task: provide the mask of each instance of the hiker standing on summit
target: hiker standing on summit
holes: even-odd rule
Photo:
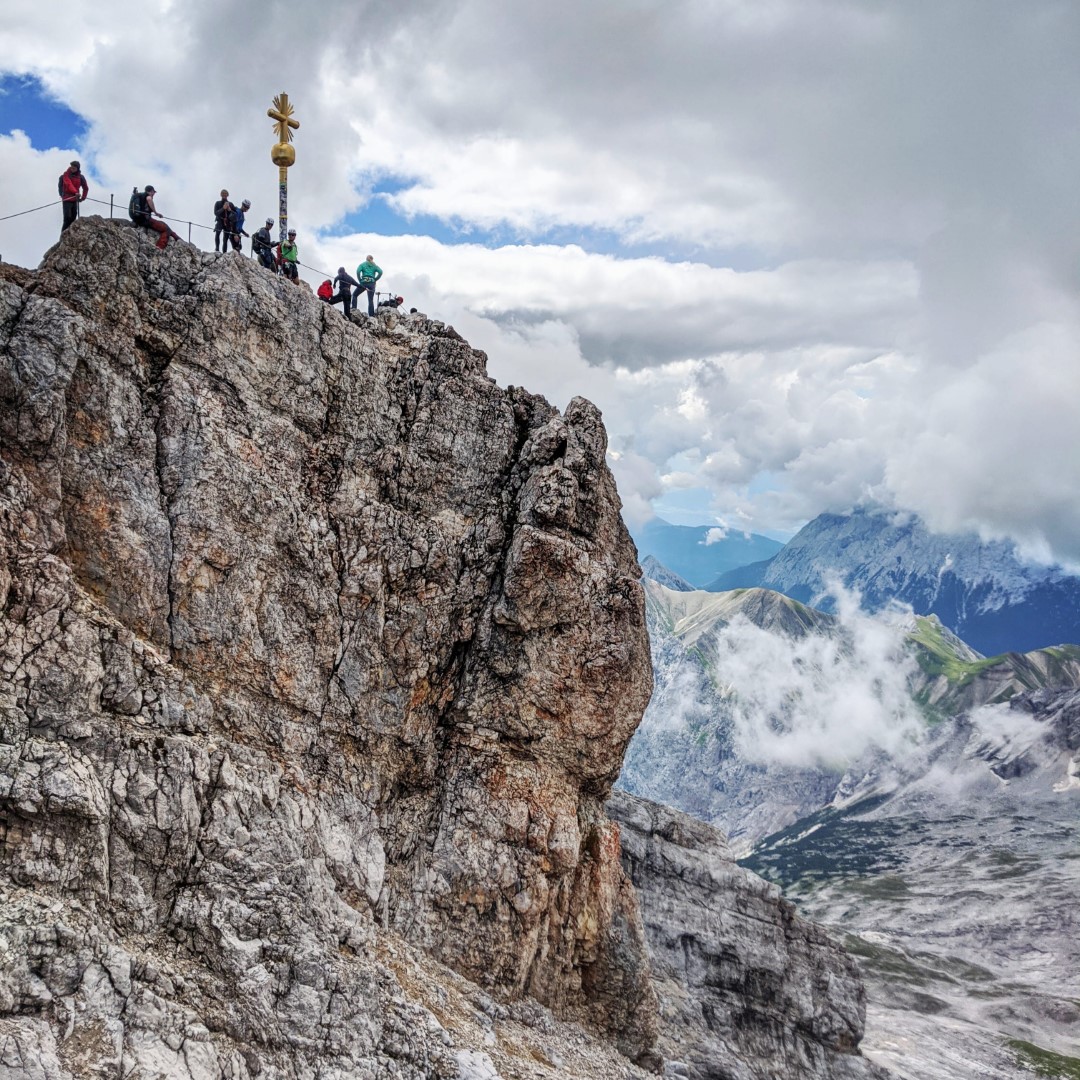
[[[79,205],[88,195],[88,182],[81,173],[80,161],[71,161],[68,169],[58,179],[58,193],[61,197],[63,209],[63,216],[62,233],[79,217]]]
[[[374,263],[373,256],[368,254],[364,262],[357,266],[357,277],[359,281],[359,285],[354,294],[353,299],[355,310],[361,292],[366,291],[368,295],[368,316],[375,316],[374,296],[376,283],[382,277],[383,270]]]
[[[262,228],[256,231],[252,238],[252,251],[266,269],[274,270],[274,244],[270,230],[274,223],[272,218],[267,218]]]
[[[282,274],[297,284],[299,283],[297,266],[298,258],[298,247],[296,241],[296,229],[290,229],[285,240],[276,245],[279,253],[279,265]]]
[[[221,252],[226,254],[229,250],[230,240],[235,230],[236,216],[236,206],[226,197],[222,202],[218,220],[222,226],[223,232],[221,243]]]
[[[341,303],[343,307],[344,318],[349,318],[353,287],[359,290],[359,283],[348,274],[343,267],[339,267],[333,282],[338,288],[338,292],[329,302],[333,304]]]
[[[228,235],[235,251],[242,252],[242,236],[250,236],[244,229],[246,213],[250,207],[250,200],[245,199],[239,208],[234,208],[232,224],[232,228]]]
[[[215,221],[214,231],[215,251],[228,251],[228,234],[226,230],[225,207],[228,203],[228,189],[221,189],[220,198],[215,202],[213,210]]]

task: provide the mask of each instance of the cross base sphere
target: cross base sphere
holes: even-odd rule
[[[280,167],[288,167],[294,164],[296,156],[295,150],[293,146],[287,143],[282,142],[274,145],[271,151],[271,158],[274,164]]]

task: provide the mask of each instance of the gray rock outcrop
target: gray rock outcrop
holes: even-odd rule
[[[736,864],[721,832],[679,811],[615,790],[606,807],[621,826],[623,864],[639,892],[657,991],[661,1002],[661,1046],[671,1075],[697,1080],[773,1080],[778,1077],[882,1079],[890,1075],[856,1053],[864,1028],[867,1001],[855,962],[825,931],[799,917],[777,888]]]
[[[397,933],[497,995],[531,997],[610,1036],[628,1056],[648,1059],[656,1025],[634,893],[620,871],[617,833],[601,808],[651,688],[636,552],[622,524],[598,411],[578,398],[561,414],[525,390],[497,388],[482,356],[441,323],[386,318],[366,331],[249,261],[174,245],[161,254],[125,224],[86,219],[68,232],[35,274],[4,267],[0,285],[2,484],[0,563],[4,679],[0,687],[0,797],[8,958],[0,1004],[44,1040],[78,1029],[89,1059],[147,1069],[196,1039],[206,1060],[235,1061],[234,1047],[255,1046],[287,1076],[305,1055],[355,1076],[386,1039],[350,957],[367,949],[377,924]],[[110,990],[91,1037],[72,1003],[89,978]]]
[[[358,324],[245,259],[201,253],[179,243],[159,253],[139,229],[90,217],[71,227],[35,273],[0,265],[0,1074],[13,1080],[164,1076],[203,1080],[559,1076],[613,1080],[658,1068],[656,996],[636,891],[622,868],[619,829],[603,808],[652,687],[640,573],[605,458],[606,436],[597,409],[578,398],[561,414],[541,398],[487,378],[484,357],[442,323],[395,313]],[[806,1030],[804,1039],[858,1039],[854,1026]],[[770,1026],[761,1052],[777,1059]]]

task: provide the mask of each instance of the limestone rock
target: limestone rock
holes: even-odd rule
[[[355,322],[251,262],[174,245],[159,253],[142,230],[89,216],[67,230],[36,273],[0,265],[0,1072],[13,1080],[167,1076],[198,1080],[365,1080],[478,1077],[626,1080],[663,1067],[674,1075],[790,1078],[859,1076],[860,987],[834,944],[798,920],[770,889],[727,864],[715,834],[682,820],[673,833],[659,809],[622,814],[624,834],[603,808],[652,686],[637,555],[622,523],[599,412],[578,398],[561,414],[541,398],[488,379],[483,355],[438,321],[396,313]],[[665,1067],[657,1050],[657,985],[663,990]],[[649,944],[626,861],[649,907]]]
[[[598,410],[579,398],[562,413],[522,389],[500,389],[485,373],[485,357],[440,322],[396,315],[358,325],[250,262],[172,245],[162,254],[126,223],[84,218],[49,252],[37,273],[0,269],[0,611],[0,842],[3,848],[2,1059],[12,1075],[230,1075],[371,1075],[455,1075],[454,1056],[428,1037],[370,956],[378,934],[395,932],[507,1001],[529,996],[613,1039],[628,1056],[651,1060],[656,1011],[634,895],[620,868],[617,832],[601,809],[652,687],[639,572],[605,460],[606,438]]]
[[[886,1078],[889,1074],[857,1055],[866,1012],[865,992],[854,960],[822,929],[798,916],[776,887],[737,865],[719,830],[668,807],[616,790],[607,805],[610,815],[621,824],[623,863],[639,893],[655,982],[661,1002],[661,1046],[671,1074],[694,1080],[774,1080],[778,1078]]]

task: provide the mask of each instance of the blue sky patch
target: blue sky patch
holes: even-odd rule
[[[377,193],[364,208],[346,215],[340,224],[326,231],[323,235],[336,236],[363,232],[389,236],[412,235],[426,235],[446,244],[453,244],[476,239],[432,216],[420,215],[409,218],[398,213]]]
[[[40,80],[32,76],[0,75],[0,134],[9,135],[15,129],[24,130],[35,149],[73,148],[85,134],[87,127],[85,120],[66,106],[51,98]]]
[[[525,230],[506,225],[483,227],[456,219],[447,220],[433,215],[418,214],[410,217],[398,212],[392,205],[392,197],[408,189],[413,181],[403,178],[386,178],[376,186],[367,205],[362,209],[346,215],[340,223],[323,232],[323,236],[339,236],[363,232],[389,236],[426,235],[446,245],[469,243],[493,249],[505,246],[528,245],[577,246],[589,254],[608,255],[623,259],[658,257],[670,262],[699,262],[707,265],[740,269],[754,269],[769,265],[748,248],[707,253],[690,245],[646,243],[629,243],[612,230],[562,225],[539,229]]]

